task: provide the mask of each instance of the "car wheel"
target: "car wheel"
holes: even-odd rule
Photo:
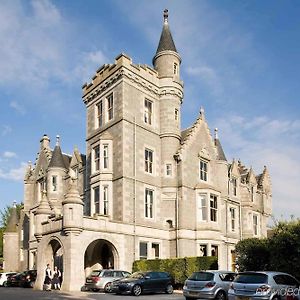
[[[7,287],[8,285],[7,286],[7,281],[4,281],[3,283],[3,287]]]
[[[278,296],[275,296],[271,299],[274,300],[279,300],[282,299]]]
[[[226,300],[226,295],[223,291],[219,291],[216,296],[215,299],[216,300]]]
[[[112,284],[113,283],[110,282],[106,283],[106,284],[104,288],[104,292],[109,293],[113,292],[112,291]]]
[[[100,289],[93,288],[92,291],[94,292],[98,292],[99,290]]]
[[[136,284],[138,285],[134,285],[132,289],[132,293],[134,296],[138,296],[142,293],[142,289],[140,285]]]
[[[172,284],[168,284],[166,288],[166,293],[168,294],[172,294],[174,290]]]

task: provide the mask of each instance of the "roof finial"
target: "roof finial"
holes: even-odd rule
[[[164,23],[168,23],[168,9],[165,9],[164,12],[163,16],[164,18]]]
[[[13,208],[16,208],[17,201],[15,199],[13,202]]]
[[[56,137],[56,146],[59,146],[60,144],[60,137],[58,134]]]
[[[215,128],[214,131],[215,135],[215,139],[218,139],[218,128]]]

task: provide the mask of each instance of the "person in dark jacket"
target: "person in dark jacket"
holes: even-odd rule
[[[50,264],[47,264],[47,266],[45,270],[44,288],[47,291],[51,291],[51,287],[52,275],[52,270],[51,272]]]
[[[52,283],[54,287],[54,289],[56,289],[60,290],[61,277],[61,273],[59,269],[57,267],[56,265],[54,269]]]

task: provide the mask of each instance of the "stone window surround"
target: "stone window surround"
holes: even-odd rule
[[[143,199],[144,206],[143,204],[144,218],[147,220],[151,220],[155,221],[156,207],[156,188],[153,186],[145,184],[144,187],[144,201]],[[146,190],[150,190],[154,193],[151,194],[153,195],[152,202],[152,217],[150,217],[146,216]]]
[[[147,244],[147,259],[151,259],[159,258],[163,257],[161,255],[161,241],[158,241],[153,239],[145,238],[139,238],[138,243],[138,254],[139,254],[138,258],[141,259],[140,252],[140,244],[142,243]],[[158,245],[158,249],[159,255],[160,256],[156,257],[155,256],[153,245]],[[144,256],[143,257],[143,259],[146,259]]]
[[[208,160],[204,158],[200,157],[199,160],[199,177],[198,177],[200,181],[205,182],[209,182],[209,177],[210,179],[209,172],[210,168],[209,164],[209,160]],[[201,165],[205,166],[204,167],[203,169]],[[206,171],[205,169],[206,167]]]
[[[230,231],[232,232],[236,232],[237,230],[237,207],[231,206],[229,208],[229,221]]]
[[[196,211],[197,223],[203,223],[219,224],[220,216],[220,192],[215,191],[210,189],[196,189]],[[200,220],[200,218],[198,216],[199,211],[198,206],[199,196],[201,195],[205,195],[206,197],[206,220]],[[216,221],[211,221],[211,217],[210,196],[213,195],[217,197],[217,213],[216,217],[217,217]]]
[[[110,181],[101,181],[100,183],[96,183],[92,185],[91,186],[91,195],[90,208],[91,216],[92,216],[96,213],[95,210],[94,190],[97,187],[99,187],[99,215],[108,217],[112,217],[113,207],[112,198],[113,200],[112,182]],[[104,201],[103,197],[105,189],[106,186],[108,188],[107,192],[108,212],[107,214],[104,214]]]
[[[100,140],[100,141],[96,143],[91,145],[91,174],[96,174],[100,172],[112,173],[113,167],[113,156],[112,158],[113,150],[113,141],[111,140]],[[99,147],[99,170],[96,170],[95,165],[95,149],[98,145]],[[107,150],[108,154],[108,157],[105,157],[104,153],[105,147],[107,144],[108,146]],[[108,158],[108,168],[104,168],[104,160]]]
[[[197,244],[197,256],[202,256],[201,253],[201,246],[206,246],[206,250],[207,256],[210,256],[212,252],[214,246],[217,247],[218,257],[220,253],[220,243],[219,241],[207,240],[199,241],[198,239]]]
[[[166,161],[165,164],[165,169],[164,173],[166,177],[170,178],[174,177],[174,166],[172,162],[170,161]],[[168,174],[168,171],[170,171],[170,174]],[[168,170],[168,166],[170,167]]]
[[[143,103],[143,122],[148,125],[151,126],[153,126],[154,122],[154,101],[150,99],[147,97],[145,97]]]
[[[144,159],[144,173],[148,175],[155,176],[155,168],[156,166],[155,161],[156,157],[155,152],[156,154],[155,148],[154,148],[151,146],[144,144],[143,161]],[[152,153],[152,172],[147,172],[146,169],[146,159],[145,154],[146,150],[151,151]]]
[[[97,129],[114,120],[115,110],[115,100],[114,93],[115,92],[111,91],[102,97],[97,100],[94,105],[94,120],[95,120],[94,124],[95,124],[94,128]],[[109,102],[112,98],[112,105],[110,109],[109,107]],[[99,111],[99,104],[102,103],[101,107],[102,111]],[[103,124],[99,124],[99,118],[101,118],[101,123]]]

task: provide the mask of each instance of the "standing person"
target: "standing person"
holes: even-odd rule
[[[50,264],[47,264],[47,266],[45,270],[45,276],[44,285],[44,289],[47,291],[51,291],[51,287],[52,273],[50,268]]]
[[[60,270],[56,267],[58,266],[55,266],[53,274],[53,278],[52,283],[54,285],[54,289],[56,289],[60,290],[60,284],[61,274]]]

